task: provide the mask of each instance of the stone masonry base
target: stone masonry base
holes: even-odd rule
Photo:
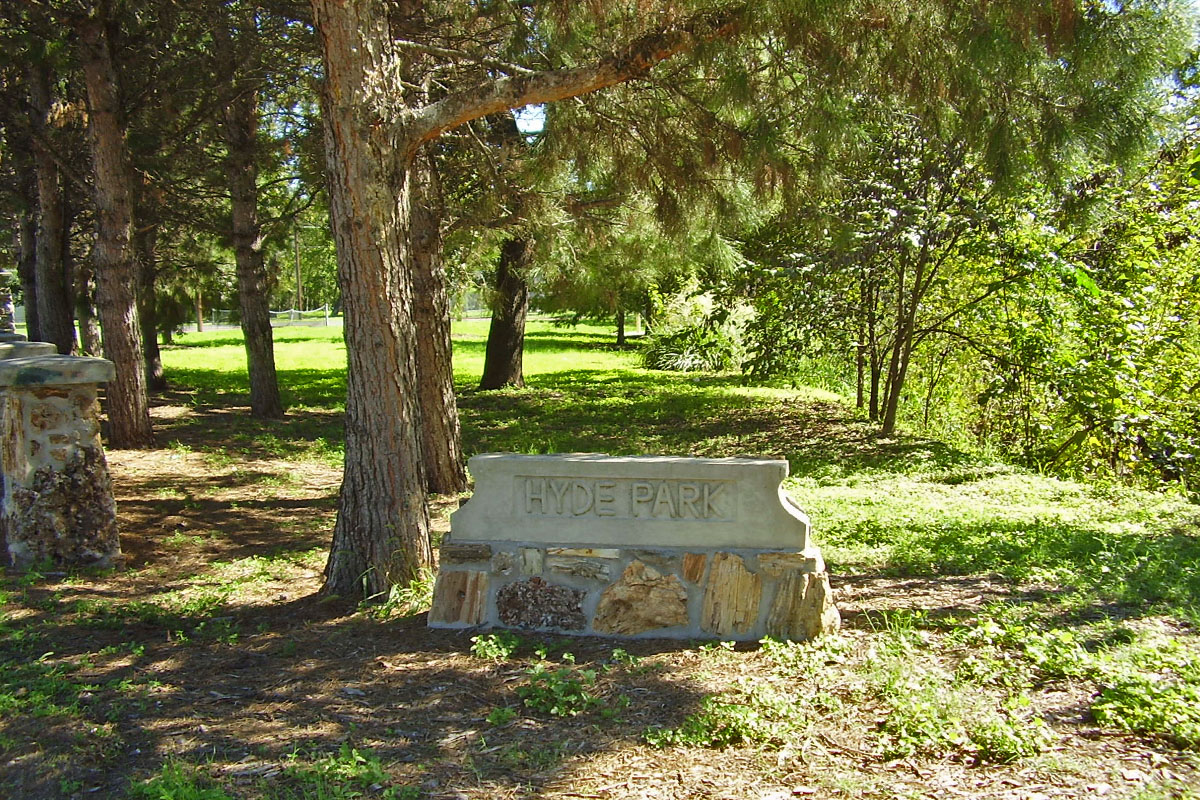
[[[728,640],[757,640],[767,636],[784,640],[805,640],[839,628],[840,620],[819,551],[783,552],[776,550],[744,549],[589,547],[576,544],[559,546],[503,541],[473,542],[447,538],[440,550],[440,568],[428,625],[437,628],[506,628],[600,636],[650,638],[718,638]]]

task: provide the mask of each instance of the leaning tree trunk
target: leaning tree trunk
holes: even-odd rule
[[[97,283],[97,304],[103,332],[105,356],[115,364],[115,378],[107,384],[107,410],[111,448],[142,448],[154,445],[134,293],[137,275],[131,245],[132,221],[132,172],[120,111],[117,78],[106,30],[106,21],[93,13],[78,25],[89,108],[89,137],[93,163],[96,236],[93,251]]]
[[[168,388],[159,345],[156,281],[157,277],[157,228],[152,227],[138,233],[135,237],[139,268],[139,286],[137,302],[145,364],[147,386],[149,391],[162,392]]]
[[[258,173],[255,147],[258,129],[257,92],[248,89],[229,102],[224,113],[224,134],[227,151],[226,170],[231,199],[232,217],[232,236],[234,245],[241,323],[245,344],[250,387],[251,415],[258,418],[278,419],[284,416],[277,378],[273,349],[273,333],[270,322],[267,276],[263,254],[263,238],[258,218]]]
[[[325,593],[378,595],[421,575],[432,562],[419,422],[413,292],[409,268],[410,204],[407,177],[417,142],[408,140],[395,127],[375,125],[365,110],[389,102],[386,82],[400,64],[386,16],[371,4],[344,3],[337,0],[313,0],[314,17],[324,46],[325,83],[322,97],[329,193],[345,317],[344,328],[348,359],[347,382],[345,467],[333,542],[325,573]]]
[[[58,166],[45,143],[49,133],[48,117],[52,114],[49,67],[43,62],[34,61],[28,68],[29,94],[34,125],[41,135],[34,138],[33,149],[38,191],[38,225],[36,250],[37,314],[42,340],[54,343],[60,354],[69,355],[74,353],[76,344],[65,254],[67,241],[65,203]]]
[[[526,277],[532,260],[533,248],[531,240],[524,237],[515,237],[505,242],[498,258],[494,302],[485,355],[485,361],[480,389],[493,390],[508,386],[523,387],[523,352],[525,328],[528,309],[528,288]]]
[[[412,212],[411,259],[414,283],[417,373],[419,379],[422,443],[428,491],[436,493],[457,493],[466,490],[467,482],[461,446],[461,433],[453,380],[450,311],[443,261],[443,246],[440,228],[444,205],[436,169],[429,153],[419,155],[410,174],[413,195]]]
[[[905,293],[905,269],[901,268],[897,294],[898,298],[894,340],[888,368],[887,383],[887,394],[884,405],[881,432],[885,437],[894,434],[897,421],[898,409],[916,338],[917,314],[923,292],[926,263],[926,251],[927,245],[923,245],[921,254],[915,267],[910,289]]]

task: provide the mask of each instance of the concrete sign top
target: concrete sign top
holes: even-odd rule
[[[0,359],[0,387],[33,387],[45,385],[60,385],[106,383],[115,377],[114,363],[105,359],[57,355],[39,355],[37,356]]]
[[[517,455],[511,454],[485,454],[472,457],[468,463],[476,488],[470,500],[451,516],[451,537],[456,541],[521,541],[541,543],[699,548],[722,547],[804,549],[808,546],[809,520],[779,486],[788,473],[787,461],[759,459],[711,459],[655,456],[615,457],[597,454]]]

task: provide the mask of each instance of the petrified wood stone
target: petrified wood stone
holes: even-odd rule
[[[567,548],[559,547],[552,547],[547,549],[547,555],[551,556],[574,557],[583,557],[613,559],[618,559],[622,552],[617,548],[596,548],[574,547]]]
[[[428,621],[450,625],[464,625],[471,626],[481,624],[485,616],[488,585],[488,576],[486,572],[466,570],[467,571],[442,571],[437,581]]]
[[[707,555],[702,553],[686,553],[683,557],[683,574],[685,579],[690,583],[698,585],[703,577],[705,567],[707,560]]]
[[[21,566],[48,559],[56,564],[110,566],[119,556],[116,511],[103,453],[97,448],[80,448],[62,458],[61,468],[42,466],[35,472],[29,487],[13,486],[11,492],[11,505],[5,523],[10,555],[16,565]]]
[[[745,569],[743,558],[729,553],[716,553],[713,557],[704,595],[701,626],[704,631],[721,636],[737,633],[744,633],[752,628],[757,620],[762,590],[762,577]]]
[[[490,545],[479,543],[466,543],[462,544],[450,543],[444,543],[439,550],[440,562],[449,564],[468,563],[486,561],[492,557],[492,549]]]
[[[619,580],[603,592],[593,622],[593,630],[602,633],[632,635],[656,629],[688,625],[687,590],[675,575],[665,576],[643,562],[635,560],[629,564]]]
[[[606,582],[611,579],[611,572],[608,564],[593,559],[573,557],[548,557],[545,561],[545,566],[549,571],[581,578]]]
[[[792,570],[809,573],[824,572],[824,565],[820,557],[808,553],[786,552],[772,552],[770,553],[759,553],[758,558],[759,568],[765,573],[773,577],[780,577],[785,571]]]
[[[585,593],[565,586],[549,583],[537,577],[509,584],[497,591],[496,602],[499,619],[504,625],[522,628],[552,628],[574,631],[583,630],[587,624],[582,609]]]
[[[679,556],[673,553],[664,553],[659,551],[638,549],[630,551],[630,555],[634,558],[643,562],[653,567],[661,572],[667,572],[677,570],[679,563]]]
[[[516,568],[517,559],[515,553],[505,551],[495,552],[492,561],[491,566],[493,574],[505,576],[512,574]]]
[[[768,617],[766,625],[768,635],[776,639],[801,641],[813,638],[821,634],[836,631],[840,626],[840,614],[832,602],[832,594],[826,573],[813,574],[792,570],[784,575]]]
[[[520,552],[521,568],[522,574],[529,575],[537,575],[541,573],[543,569],[544,559],[544,553],[541,549],[535,548],[522,548]]]

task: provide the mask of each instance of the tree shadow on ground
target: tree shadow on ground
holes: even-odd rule
[[[622,669],[612,658],[613,642],[532,637],[518,660],[496,662],[469,656],[471,632],[431,631],[422,615],[378,622],[316,595],[265,604],[221,608],[208,616],[107,616],[74,610],[88,588],[48,584],[29,591],[31,613],[21,618],[22,629],[39,632],[35,650],[52,649],[36,668],[15,677],[39,690],[42,715],[7,714],[0,727],[7,766],[0,783],[8,797],[54,798],[64,785],[79,785],[92,797],[123,798],[130,783],[158,771],[165,759],[217,764],[225,783],[256,783],[268,790],[292,755],[307,759],[336,752],[343,741],[375,752],[401,783],[495,788],[496,793],[535,788],[562,762],[629,745],[650,722],[677,724],[699,705],[702,693],[683,675],[671,671]],[[484,720],[496,708],[521,706],[514,687],[535,659],[528,658],[536,639],[560,655],[569,649],[581,668],[611,668],[595,687],[613,708],[621,696],[636,695],[637,705],[609,720],[595,712],[563,718],[526,710],[515,721],[494,727]],[[625,644],[626,651],[647,658],[686,647],[678,642],[645,641]],[[9,663],[33,651],[11,641],[0,646],[0,658]],[[70,672],[55,671],[64,663],[77,666]]]
[[[772,400],[746,394],[738,375],[693,376],[625,371],[604,372],[578,370],[535,376],[524,390],[462,391],[460,404],[466,451],[555,452],[604,451],[618,456],[641,453],[706,456],[727,455],[786,458],[795,477],[815,477],[865,471],[909,472],[918,469],[961,470],[947,480],[965,480],[976,459],[961,451],[929,439],[879,439],[873,425],[850,414],[839,403],[782,395]]]

